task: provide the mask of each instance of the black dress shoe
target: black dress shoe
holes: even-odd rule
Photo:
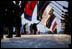
[[[21,35],[17,35],[14,37],[21,37]]]
[[[8,38],[12,38],[12,36],[5,36]]]

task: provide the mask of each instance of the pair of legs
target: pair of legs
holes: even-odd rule
[[[8,26],[9,30],[7,38],[12,38],[13,36],[13,26],[9,26],[9,28]],[[16,36],[14,37],[21,37],[20,32],[20,27],[18,26],[16,26]]]

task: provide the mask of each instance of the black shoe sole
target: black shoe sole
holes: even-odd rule
[[[8,36],[5,38],[12,38],[12,36]]]
[[[20,36],[14,36],[17,37],[22,37]]]

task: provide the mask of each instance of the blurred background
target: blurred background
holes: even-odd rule
[[[37,28],[39,33],[42,34],[53,34],[51,33],[56,34],[70,34],[71,29],[70,25],[71,27],[71,21],[70,20],[68,8],[69,8],[69,2],[67,1],[18,1],[18,5],[20,9],[19,13],[20,11],[21,23],[21,28],[20,32],[23,33],[24,33],[24,29],[23,26],[27,23],[28,23],[28,27],[27,28],[29,27],[30,29],[30,25],[36,23],[40,23],[38,24],[37,24]],[[5,23],[3,23],[3,28],[4,26],[3,30],[4,28],[5,33],[8,33],[8,27],[7,29],[8,24],[6,27],[7,22],[11,22],[10,18],[11,19],[14,19],[10,17],[11,18],[7,17],[8,13],[7,14],[9,7],[14,11],[12,12],[15,14],[14,12],[19,12],[12,9],[14,9],[16,8],[11,6],[16,5],[16,1],[9,1],[3,2],[3,0],[0,4],[2,8],[0,8],[0,9],[4,9],[4,13],[3,11],[4,15],[3,20]],[[16,30],[15,26],[14,28],[13,26],[13,32],[17,31]],[[30,31],[29,29],[28,32]],[[2,13],[1,11],[0,13]],[[13,15],[12,17],[14,17]]]

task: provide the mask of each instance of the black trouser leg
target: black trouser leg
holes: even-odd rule
[[[20,27],[16,26],[16,36],[19,37],[21,36],[20,31]]]
[[[34,34],[36,34],[36,30],[34,30]]]
[[[37,30],[35,29],[34,29],[34,33],[35,35]]]
[[[21,35],[20,34],[21,22],[21,18],[15,18],[17,19],[16,24],[16,37],[20,37]]]
[[[7,38],[8,37],[9,38],[13,36],[13,27],[11,26],[9,26],[9,30]]]
[[[11,30],[9,30],[11,38],[13,35],[13,27],[11,26],[8,28]]]
[[[24,34],[26,34],[26,30],[24,30]]]
[[[24,34],[26,34],[26,29],[24,25]]]

